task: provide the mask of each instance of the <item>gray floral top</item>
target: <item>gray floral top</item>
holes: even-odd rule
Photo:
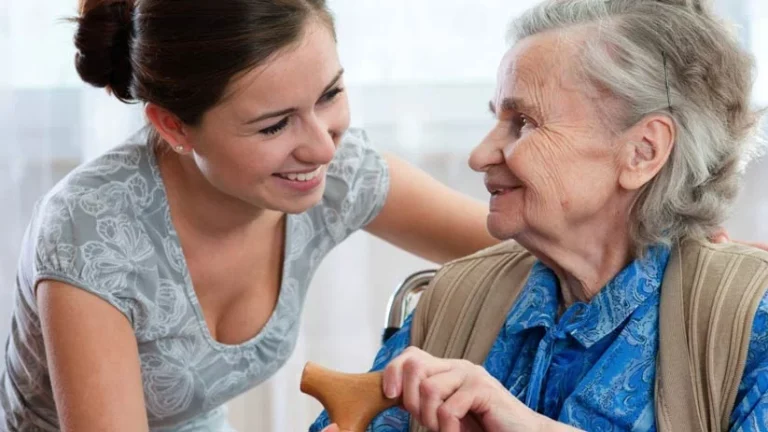
[[[276,308],[260,334],[239,345],[225,345],[213,340],[206,326],[170,215],[165,192],[153,152],[146,144],[146,130],[132,137],[127,143],[74,170],[38,203],[23,242],[16,286],[15,304],[6,356],[6,370],[0,378],[0,430],[57,431],[58,425],[33,287],[42,279],[62,281],[95,294],[121,311],[131,323],[138,341],[147,413],[152,431],[228,431],[223,403],[268,379],[283,365],[295,347],[303,301],[312,276],[325,255],[345,238],[371,221],[382,208],[389,188],[388,168],[379,154],[370,147],[363,131],[349,130],[328,169],[326,190],[322,202],[305,213],[288,216],[282,285]]]

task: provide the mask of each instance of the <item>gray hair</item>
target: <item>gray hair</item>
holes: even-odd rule
[[[568,30],[577,29],[589,32],[583,46],[581,69],[590,82],[610,92],[624,106],[620,119],[614,119],[623,130],[651,114],[670,116],[676,125],[677,134],[670,159],[655,178],[643,189],[632,210],[631,234],[634,245],[642,253],[650,244],[669,243],[683,237],[706,238],[726,220],[740,186],[741,175],[746,164],[757,152],[756,140],[752,139],[760,118],[758,113],[750,109],[749,102],[753,79],[753,59],[740,47],[736,38],[701,0],[550,0],[539,4],[511,23],[509,37],[511,44],[538,33],[561,31],[565,37]]]

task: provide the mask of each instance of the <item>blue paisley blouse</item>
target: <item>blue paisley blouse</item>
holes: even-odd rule
[[[588,303],[574,303],[558,318],[558,281],[554,273],[540,262],[536,263],[520,296],[509,312],[507,319],[484,363],[484,368],[516,397],[534,410],[558,421],[589,431],[656,431],[654,400],[655,365],[658,346],[658,318],[661,282],[669,257],[669,248],[653,247],[644,257],[629,264]],[[746,367],[730,421],[730,431],[753,432],[768,430],[768,295],[762,300],[754,321]],[[376,357],[372,370],[381,370],[409,345],[410,316],[404,327],[383,346]],[[409,423],[409,413],[399,408],[391,408],[375,418],[368,430],[378,432],[407,432]],[[322,413],[309,431],[316,432],[328,425],[327,413]]]

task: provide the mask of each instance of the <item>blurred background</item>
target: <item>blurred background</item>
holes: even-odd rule
[[[467,169],[467,155],[492,124],[486,107],[494,86],[496,67],[505,49],[506,22],[536,1],[528,0],[329,0],[337,19],[340,52],[351,102],[353,125],[365,128],[377,148],[403,156],[447,184],[485,201],[481,177]],[[101,91],[81,84],[73,66],[72,25],[61,20],[75,14],[76,0],[0,0],[0,237],[0,355],[7,335],[19,245],[34,202],[73,167],[116,145],[144,123],[141,106],[125,106]],[[232,423],[239,431],[271,431],[306,430],[321,408],[315,401],[299,393],[299,376],[307,359],[344,371],[357,372],[367,370],[379,345],[387,299],[399,282],[412,272],[435,266],[400,251],[362,232],[331,253],[318,272],[306,303],[298,348],[286,367],[268,382],[229,404]],[[768,3],[764,0],[717,0],[717,10],[738,25],[741,41],[757,56],[759,75],[754,96],[755,104],[768,107]],[[734,238],[768,242],[768,194],[762,185],[768,184],[768,158],[751,164],[735,215],[726,226]]]

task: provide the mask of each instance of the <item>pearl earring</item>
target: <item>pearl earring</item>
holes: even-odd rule
[[[178,145],[180,146],[176,146],[175,149],[178,153],[183,153],[185,149],[184,146]]]

